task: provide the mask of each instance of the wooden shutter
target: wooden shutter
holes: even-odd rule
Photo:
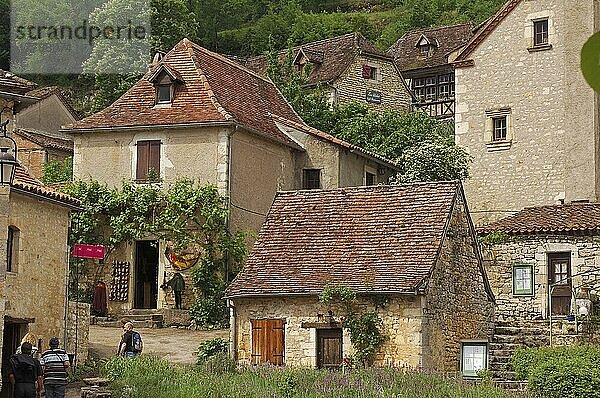
[[[366,79],[369,79],[371,75],[371,68],[369,65],[365,64],[363,64],[362,67],[362,77]]]
[[[137,145],[137,153],[136,176],[136,180],[146,180],[148,171],[149,153],[149,141],[138,141],[136,145]]]
[[[264,319],[262,320],[252,320],[252,353],[251,355],[253,364],[262,364],[266,363],[276,365],[284,365],[284,321],[279,319]]]

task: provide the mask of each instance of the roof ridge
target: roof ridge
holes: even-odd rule
[[[420,181],[405,183],[394,185],[384,185],[386,184],[356,186],[340,187],[328,189],[310,189],[292,190],[278,191],[276,195],[294,195],[308,193],[313,194],[332,193],[340,191],[362,191],[385,190],[405,188],[428,185],[441,185],[456,186],[460,185],[460,180],[449,180],[445,181]]]

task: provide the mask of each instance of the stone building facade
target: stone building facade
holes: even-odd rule
[[[580,51],[586,40],[598,30],[598,2],[590,0],[561,1],[557,0],[509,0],[496,15],[488,20],[458,54],[454,62],[456,70],[456,142],[470,153],[474,160],[465,187],[475,221],[480,224],[506,216],[524,207],[578,201],[597,201],[600,184],[598,140],[599,132],[597,96],[585,81],[580,69]]]
[[[225,293],[231,308],[231,332],[232,352],[240,363],[270,363],[283,365],[320,367],[339,366],[342,360],[355,354],[347,329],[343,327],[344,312],[339,306],[320,303],[318,296],[328,284],[346,286],[358,294],[362,311],[374,311],[382,321],[382,330],[388,339],[376,353],[375,364],[417,368],[447,372],[463,371],[465,375],[472,375],[473,367],[485,368],[487,361],[487,345],[493,331],[494,299],[488,284],[460,183],[425,183],[392,187],[350,188],[318,192],[294,192],[278,194],[252,253],[244,268]],[[376,305],[372,297],[385,297],[388,303]]]
[[[177,179],[191,178],[202,184],[213,184],[229,200],[230,216],[229,225],[234,230],[259,231],[277,191],[301,189],[329,189],[347,186],[385,184],[397,169],[393,162],[306,125],[297,115],[271,81],[224,57],[202,48],[184,39],[160,61],[130,90],[109,107],[66,128],[74,139],[74,175],[76,179],[95,179],[112,186],[120,186],[123,179],[140,184],[148,183],[146,172],[152,167],[159,178],[161,188],[168,189]],[[150,237],[121,247],[114,251],[97,273],[108,285],[110,311],[171,307],[172,295],[158,288],[165,279],[170,279],[175,269],[166,257],[166,243]],[[193,299],[193,293],[189,287],[183,305],[187,309]],[[113,275],[124,272],[129,276],[117,285]],[[192,285],[189,277],[190,269],[181,272],[188,286]],[[164,86],[169,89],[164,93],[169,98],[157,97]]]

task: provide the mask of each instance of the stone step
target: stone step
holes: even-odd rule
[[[531,347],[546,345],[549,343],[549,337],[540,335],[530,336],[499,335],[494,335],[492,339],[492,343],[513,344],[520,344],[524,346]]]
[[[509,335],[520,336],[524,335],[529,336],[541,335],[545,335],[549,334],[549,330],[545,328],[533,327],[526,327],[504,326],[496,326],[494,334],[501,335]]]

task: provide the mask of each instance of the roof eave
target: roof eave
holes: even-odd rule
[[[226,295],[221,298],[228,300],[244,298],[254,298],[277,297],[301,297],[320,296],[321,290],[316,292],[282,292],[260,293],[242,293]],[[417,289],[412,290],[386,291],[375,290],[371,291],[357,291],[356,295],[392,295],[417,296],[425,293]]]
[[[180,129],[185,128],[208,127],[231,126],[237,124],[233,121],[228,120],[224,121],[199,122],[189,123],[162,124],[142,125],[116,126],[101,127],[75,128],[63,126],[59,131],[70,134],[115,131],[127,131],[143,129]]]

